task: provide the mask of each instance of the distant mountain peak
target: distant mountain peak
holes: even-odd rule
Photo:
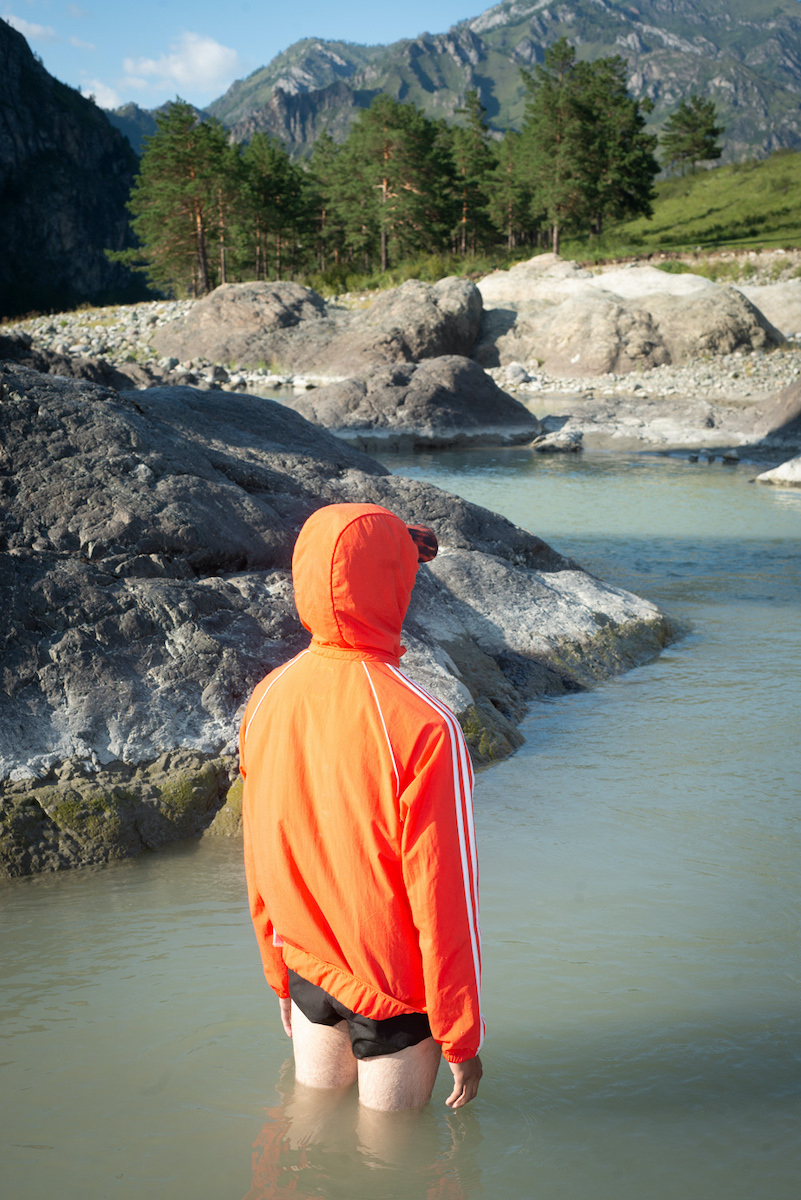
[[[429,115],[454,120],[468,88],[477,90],[495,131],[521,127],[526,92],[519,71],[542,61],[546,47],[564,35],[576,45],[580,58],[619,54],[629,62],[629,87],[655,104],[650,121],[658,127],[688,93],[698,92],[715,100],[726,130],[724,159],[736,159],[784,147],[801,148],[801,8],[797,0],[738,0],[733,13],[731,0],[503,0],[478,15],[459,22],[443,33],[422,33],[387,46],[311,38],[300,40],[243,80],[239,80],[207,110],[232,129],[234,138],[246,141],[258,129],[284,141],[293,155],[306,155],[324,128],[341,141],[359,112],[379,91],[413,103]]]

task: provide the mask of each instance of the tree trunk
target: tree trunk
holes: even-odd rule
[[[198,204],[195,209],[196,249],[197,279],[197,289],[202,296],[209,292],[209,284],[205,240],[205,233],[202,212]]]
[[[386,272],[388,264],[387,243],[387,238],[383,208],[386,203],[388,192],[388,181],[385,176],[382,180],[382,204],[381,237],[381,267],[382,273]]]
[[[559,227],[558,222],[554,222],[552,229],[552,252],[557,256],[559,252]]]
[[[321,274],[325,272],[326,266],[325,239],[327,210],[323,206],[321,217],[319,251],[319,261]]]
[[[226,257],[225,234],[225,220],[222,191],[221,188],[218,192],[220,227],[219,243],[220,249],[220,284],[226,284]]]

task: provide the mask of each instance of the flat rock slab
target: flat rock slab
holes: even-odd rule
[[[525,406],[502,390],[476,362],[464,357],[451,355],[375,369],[365,377],[346,380],[284,401],[307,419],[324,427],[365,450],[521,443],[529,440],[540,432],[540,423]]]
[[[738,350],[762,350],[783,344],[784,336],[740,290],[715,285],[699,277],[671,274],[647,267],[624,268],[597,275],[550,255],[543,255],[503,272],[495,272],[478,283],[485,309],[473,357],[487,368],[519,363],[532,370],[542,367],[551,375],[570,377],[622,373],[685,362],[700,355],[723,355]]]
[[[520,741],[516,725],[530,696],[574,690],[654,655],[671,635],[669,623],[653,605],[585,574],[538,538],[498,516],[429,485],[389,474],[382,466],[277,402],[174,386],[127,393],[6,365],[2,374],[0,488],[4,517],[0,547],[0,641],[3,669],[0,697],[0,870],[11,873],[103,860],[194,831],[210,819],[234,773],[238,717],[255,682],[309,641],[295,613],[289,567],[294,541],[303,522],[321,503],[373,501],[436,531],[442,550],[434,565],[421,569],[404,634],[406,670],[459,713],[478,762],[504,756]],[[145,768],[177,751],[195,756],[172,777]]]
[[[506,270],[498,270],[480,280],[478,286],[485,307],[502,305],[507,302],[528,303],[539,300],[550,302],[585,293],[589,289],[628,299],[636,299],[652,295],[689,296],[715,286],[710,280],[690,273],[671,273],[643,264],[636,264],[593,272],[551,253],[546,253],[517,264]]]
[[[763,432],[765,423],[761,410],[751,406],[712,402],[703,398],[688,399],[672,398],[628,397],[624,400],[614,397],[571,398],[560,411],[554,404],[554,412],[542,421],[550,437],[565,439],[580,437],[585,449],[641,449],[645,445],[658,449],[715,448],[758,445],[768,440]]]
[[[469,355],[477,335],[481,317],[481,295],[471,281],[450,277],[431,285],[414,280],[383,293],[366,310],[348,310],[327,304],[315,291],[290,282],[226,284],[193,305],[187,315],[160,328],[152,339],[158,353],[185,361],[197,358],[242,368],[271,366],[276,370],[327,379],[345,378],[373,366],[452,354]]]

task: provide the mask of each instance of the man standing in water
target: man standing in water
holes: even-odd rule
[[[263,679],[250,698],[240,733],[245,858],[250,908],[267,980],[278,996],[284,1028],[293,1041],[297,1081],[315,1088],[340,1088],[358,1080],[360,1102],[369,1109],[392,1111],[417,1107],[429,1101],[441,1056],[447,1060],[455,1082],[446,1104],[457,1109],[475,1097],[482,1072],[477,867],[472,814],[472,772],[466,745],[453,713],[399,672],[400,635],[419,564],[436,555],[436,537],[423,527],[408,527],[388,510],[369,504],[336,504],[316,511],[300,531],[292,559],[297,612],[312,636],[310,647]]]

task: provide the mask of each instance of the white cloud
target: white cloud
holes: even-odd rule
[[[67,10],[70,16],[74,19],[81,19],[86,18],[90,15],[89,11],[73,3],[67,4]]]
[[[148,80],[141,77],[132,76],[128,75],[123,79],[122,84],[126,89],[143,90],[150,86]]]
[[[76,48],[92,51],[96,50],[96,45],[92,43],[84,41],[76,37],[72,36],[69,39],[70,45]]]
[[[85,97],[94,96],[97,105],[101,108],[110,110],[119,107],[122,102],[120,96],[113,88],[109,87],[99,80],[89,80],[81,86],[81,92]]]
[[[170,48],[170,52],[157,59],[139,58],[126,58],[123,63],[124,69],[128,75],[148,78],[161,83],[170,83],[195,90],[209,91],[227,84],[240,72],[242,65],[238,53],[208,37],[187,31]]]
[[[13,14],[5,13],[4,20],[19,32],[28,40],[34,40],[42,42],[55,42],[60,40],[59,36],[52,27],[29,22],[24,19]]]

